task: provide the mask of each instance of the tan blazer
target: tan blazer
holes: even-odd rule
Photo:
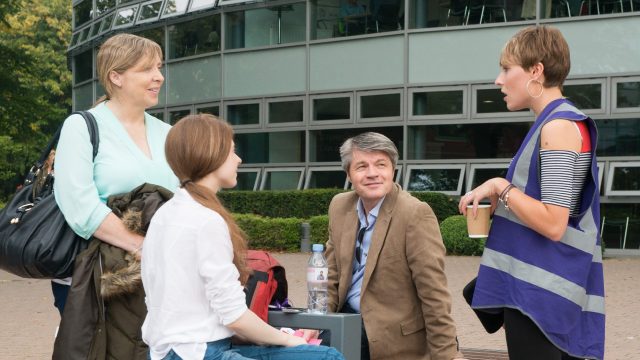
[[[373,232],[367,259],[361,293],[361,312],[369,342],[371,359],[395,359],[406,360],[417,359],[450,360],[462,355],[457,351],[456,329],[451,315],[451,300],[444,271],[444,261],[445,251],[436,217],[429,206],[415,198],[395,184],[393,189],[385,198],[378,215]],[[348,290],[351,284],[358,219],[356,209],[358,197],[355,191],[336,195],[331,202],[329,210],[329,238],[326,248],[326,255],[329,267],[329,311],[338,311],[345,303]]]

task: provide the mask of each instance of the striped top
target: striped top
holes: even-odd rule
[[[591,166],[592,154],[590,149],[591,145],[588,130],[583,122],[574,122],[578,129],[582,140],[582,147],[580,153],[574,151],[564,150],[540,150],[541,190],[541,201],[546,204],[550,204],[559,206],[569,208],[571,217],[579,215],[581,203],[581,194],[586,179]]]

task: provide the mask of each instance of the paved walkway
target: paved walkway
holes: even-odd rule
[[[47,359],[51,357],[55,329],[59,320],[59,316],[53,306],[49,281],[22,279],[0,271],[0,360]],[[640,359],[640,258],[624,259],[606,259],[604,263],[606,287],[607,329],[606,360]],[[458,328],[459,339],[462,347],[466,348],[506,350],[504,335],[501,331],[492,335],[486,334],[472,312],[466,305],[461,295],[461,290],[468,281],[474,277],[479,265],[479,257],[446,257],[446,270],[449,281],[449,287],[453,295],[453,315]],[[308,254],[275,254],[276,258],[286,267],[289,284],[290,297],[297,306],[306,306],[305,271]]]

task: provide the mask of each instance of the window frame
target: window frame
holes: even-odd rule
[[[470,112],[471,118],[479,119],[512,118],[528,117],[535,116],[531,110],[527,111],[510,111],[502,112],[480,113],[477,112],[478,98],[477,94],[478,90],[496,89],[500,90],[499,86],[491,84],[471,84],[471,107]]]
[[[356,94],[356,103],[354,104],[356,108],[356,121],[359,123],[392,122],[393,121],[402,121],[404,118],[404,98],[403,93],[405,92],[401,89],[370,90],[366,91],[358,91]],[[400,114],[397,116],[384,117],[380,117],[362,118],[362,104],[361,100],[363,96],[389,95],[393,95],[398,93],[400,96],[400,102],[399,106]]]
[[[566,80],[563,86],[579,85],[600,84],[601,86],[601,97],[600,108],[594,109],[583,109],[578,107],[580,111],[584,112],[586,114],[605,114],[606,110],[606,97],[607,91],[605,78],[598,79],[576,79]]]
[[[218,107],[218,115],[211,114],[218,117],[224,119],[221,115],[221,110],[222,108],[220,100],[215,102],[210,102],[198,104],[195,105],[194,114],[200,114],[198,111],[201,109],[216,106]]]
[[[611,83],[611,112],[619,114],[632,113],[640,112],[640,106],[637,107],[619,108],[617,102],[617,96],[618,91],[617,86],[619,83],[634,82],[640,82],[640,76],[632,76],[630,77],[612,78]]]
[[[349,180],[347,175],[344,171],[341,166],[337,165],[338,166],[311,166],[308,168],[304,183],[303,189],[309,189],[309,185],[313,172],[316,171],[320,172],[325,171],[341,171],[345,176],[345,180],[343,185],[343,189],[347,189],[348,183],[349,185]]]
[[[455,196],[459,196],[461,193],[465,174],[466,164],[462,163],[460,164],[412,164],[408,165],[406,170],[407,174],[404,179],[403,188],[407,191],[421,191],[419,190],[413,190],[408,187],[411,176],[411,172],[414,170],[427,170],[432,169],[436,170],[459,169],[460,173],[458,179],[457,190],[427,190],[433,192],[438,192],[442,193],[446,195]]]
[[[264,168],[264,173],[261,179],[260,184],[260,190],[265,190],[264,188],[266,183],[266,179],[268,178],[268,174],[274,172],[298,172],[300,173],[296,190],[300,190],[303,184],[303,180],[305,172],[305,167],[301,166],[302,167],[276,167]],[[272,189],[267,189],[268,191]]]
[[[470,164],[469,170],[466,177],[466,190],[467,192],[472,190],[472,186],[476,173],[475,173],[477,169],[508,169],[510,163],[501,162],[496,163],[474,163]]]
[[[158,20],[164,5],[164,0],[152,0],[141,3],[140,2],[140,7],[138,11],[138,13],[136,17],[135,22],[136,25],[141,24],[143,24],[156,21]],[[140,18],[142,14],[142,10],[144,6],[153,4],[156,3],[160,3],[160,8],[158,14],[153,17],[148,18],[144,19],[140,19]]]
[[[466,119],[468,116],[468,108],[469,106],[468,101],[469,93],[468,86],[463,85],[461,86],[453,86],[431,87],[420,87],[408,89],[408,94],[407,119],[410,121],[439,119],[453,120]],[[463,108],[461,114],[418,115],[413,114],[414,93],[437,92],[444,92],[448,91],[462,91],[462,102]]]
[[[190,2],[187,9],[187,12],[195,12],[213,8],[217,8],[220,0],[212,0],[213,2],[213,4],[211,5],[207,5],[199,7],[194,9],[193,7],[196,0],[190,0]]]
[[[615,169],[619,167],[627,167],[640,168],[640,161],[613,161],[609,163],[607,172],[608,174],[606,183],[605,196],[640,196],[640,190],[612,190],[612,187],[615,174]]]
[[[285,97],[269,98],[265,99],[264,114],[264,118],[266,127],[271,128],[276,128],[296,126],[306,125],[308,121],[308,104],[304,95],[298,96],[291,96]],[[298,122],[294,122],[272,123],[270,121],[269,105],[272,103],[283,102],[288,102],[291,101],[303,101],[303,108],[302,121]]]
[[[241,167],[237,169],[238,173],[242,172],[243,173],[248,173],[255,172],[256,174],[256,178],[254,182],[253,187],[251,191],[256,191],[258,188],[258,186],[261,182],[261,178],[262,168],[250,167]]]
[[[354,118],[355,111],[354,110],[354,96],[353,92],[340,92],[338,93],[333,93],[317,94],[309,95],[309,103],[308,107],[309,115],[308,113],[309,124],[314,125],[325,125],[348,124],[353,124],[355,119]],[[350,105],[349,108],[349,119],[325,120],[315,120],[314,117],[315,103],[314,105],[315,100],[320,99],[344,98],[345,97],[349,98]]]
[[[102,17],[100,25],[99,35],[102,35],[109,31],[112,27],[116,17],[116,10],[107,13]]]
[[[157,108],[151,108],[144,111],[148,113],[148,114],[157,118],[158,117],[153,114],[162,113],[163,117],[161,120],[164,122],[168,123],[169,122],[165,121],[168,116],[168,112],[165,110],[168,110],[164,107],[159,107]]]
[[[165,112],[166,118],[165,122],[173,126],[174,124],[171,123],[171,113],[174,112],[186,110],[190,111],[188,115],[194,114],[193,110],[193,106],[189,105],[186,106],[177,106],[167,107]]]
[[[186,0],[187,2],[184,11],[180,12],[170,13],[172,14],[166,14],[165,12],[167,7],[170,0],[163,0],[163,5],[160,12],[160,19],[166,19],[186,14],[188,11],[191,0]],[[178,1],[180,0],[175,0]]]
[[[135,5],[127,6],[122,8],[118,8],[115,12],[115,16],[113,20],[112,26],[111,28],[115,30],[116,29],[122,29],[130,27],[134,25],[137,19],[139,11],[140,4],[133,4]],[[133,9],[134,13],[133,20],[125,24],[117,25],[116,22],[121,13],[124,11],[131,10],[129,9]]]
[[[230,124],[235,129],[258,129],[262,128],[264,120],[263,114],[264,110],[264,102],[262,98],[251,98],[253,99],[235,100],[225,100],[222,104],[222,108],[220,112],[222,118]],[[237,125],[233,124],[229,121],[228,110],[228,106],[233,105],[247,105],[249,104],[258,104],[258,116],[259,118],[257,123]]]

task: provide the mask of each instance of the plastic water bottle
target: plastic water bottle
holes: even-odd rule
[[[325,314],[327,313],[327,306],[328,294],[327,290],[328,284],[328,266],[323,254],[324,246],[321,244],[313,244],[312,249],[312,254],[308,262],[307,275],[308,299],[308,313]]]

